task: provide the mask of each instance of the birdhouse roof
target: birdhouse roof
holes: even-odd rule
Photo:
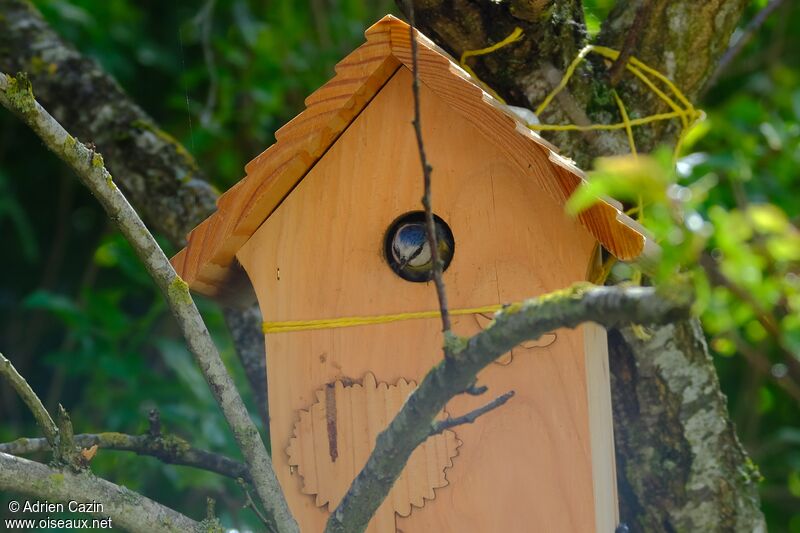
[[[399,68],[412,68],[410,32],[407,24],[392,16],[386,16],[365,32],[366,42],[336,65],[336,75],[305,100],[306,109],[275,133],[276,142],[245,166],[246,176],[217,199],[218,210],[189,233],[187,246],[172,258],[172,263],[178,273],[194,291],[213,297],[224,298],[241,284],[241,268],[235,258],[237,252],[375,96]],[[523,169],[531,169],[530,177],[562,206],[586,177],[583,172],[524,124],[509,108],[487,93],[443,51],[421,34],[416,33],[418,48],[418,74],[420,81],[477,128],[487,133],[486,138]],[[648,241],[641,226],[622,213],[620,204],[614,200],[604,199],[577,216],[580,222],[605,248],[620,260],[635,260],[644,254]]]

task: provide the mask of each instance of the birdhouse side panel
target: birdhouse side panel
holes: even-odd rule
[[[412,122],[411,74],[403,66],[241,249],[237,255],[253,282],[265,320],[271,322],[384,316],[438,309],[434,285],[402,279],[388,264],[386,235],[400,217],[421,209],[422,177]],[[455,431],[461,444],[446,473],[448,486],[436,489],[434,499],[395,520],[402,531],[529,531],[533,523],[539,531],[594,531],[596,523],[592,436],[588,390],[608,388],[608,379],[589,367],[583,329],[554,331],[547,342],[517,349],[479,374],[480,382],[491,389],[484,397],[458,397],[447,406],[447,413],[457,416],[510,389],[517,395],[501,409]],[[465,309],[515,301],[553,291],[585,278],[595,241],[515,163],[500,153],[481,131],[461,117],[423,84],[421,90],[423,137],[433,169],[433,206],[454,236],[454,254],[444,277],[451,309]],[[439,318],[397,320],[385,323],[266,334],[272,449],[276,471],[303,531],[321,531],[327,518],[327,507],[318,507],[316,495],[304,494],[303,479],[286,452],[301,414],[318,402],[317,392],[337,381],[360,383],[369,372],[380,382],[418,381],[442,358]],[[476,334],[488,322],[484,316],[468,314],[454,318],[454,332],[464,336]],[[338,433],[326,423],[330,446],[315,460],[338,462],[349,451],[339,446]],[[374,520],[368,532],[392,530],[382,511],[379,525]],[[346,483],[364,466],[354,462]],[[427,464],[443,464],[441,457]],[[329,480],[335,486],[346,481]]]

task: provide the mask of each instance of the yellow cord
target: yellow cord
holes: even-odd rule
[[[468,50],[463,52],[460,59],[460,66],[466,71],[476,80],[481,81],[473,70],[467,65],[466,60],[467,58],[491,53],[521,39],[523,32],[520,27],[516,27],[508,37],[495,44],[485,48],[474,50]],[[480,82],[484,89],[496,99],[504,104],[506,103],[492,88]]]
[[[632,125],[624,105],[616,90],[613,90],[612,93],[621,115],[625,129],[631,152],[634,157],[638,156],[633,134]]]
[[[623,120],[619,123],[582,125],[570,124],[528,124],[529,128],[538,131],[570,131],[625,130],[632,155],[637,153],[631,127],[677,118],[681,121],[681,129],[676,143],[675,154],[677,156],[687,131],[694,122],[703,116],[702,112],[696,109],[687,98],[670,79],[632,55],[626,63],[626,70],[640,80],[649,90],[663,101],[672,111],[633,119],[629,118],[624,104],[614,90],[613,94]],[[567,85],[577,68],[589,53],[595,53],[612,61],[617,60],[620,52],[607,47],[595,45],[586,45],[568,66],[558,84],[544,99],[534,112],[538,117],[545,111],[552,101]],[[517,27],[507,38],[487,48],[465,51],[462,55],[460,61],[461,66],[499,100],[505,103],[495,92],[482,83],[466,62],[467,58],[490,53],[521,39],[523,34],[522,29]],[[672,97],[658,87],[651,78],[663,84],[672,95]]]
[[[263,322],[262,327],[264,333],[275,333],[310,330],[339,328],[366,325],[381,324],[414,319],[435,318],[440,316],[440,311],[428,311],[369,316],[360,316],[325,319],[291,321]],[[481,307],[449,310],[450,315],[464,315],[495,312],[503,308],[503,305],[496,304]]]
[[[564,89],[574,73],[578,65],[583,61],[585,56],[593,49],[589,46],[583,48],[567,68],[564,75],[557,86],[549,93],[535,111],[535,114],[538,116],[547,108],[555,96]]]

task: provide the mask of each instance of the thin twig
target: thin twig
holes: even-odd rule
[[[236,480],[245,495],[245,503],[243,508],[250,508],[254,512],[261,522],[269,527],[273,526],[272,522],[268,521],[266,517],[262,514],[260,510],[252,499],[247,484],[244,479],[240,478]]]
[[[242,478],[249,482],[250,478],[246,465],[223,455],[192,447],[187,441],[174,435],[164,436],[154,436],[149,433],[141,435],[132,435],[114,432],[105,432],[93,434],[78,434],[73,437],[75,451],[90,448],[96,444],[101,450],[134,452],[139,455],[154,457],[165,463],[191,467],[216,473],[233,479]],[[18,456],[50,450],[52,446],[43,438],[24,438],[0,444],[0,452]]]
[[[148,433],[151,438],[156,438],[161,436],[161,429],[160,412],[154,408],[150,410],[148,417]]]
[[[163,294],[189,347],[229,425],[248,466],[256,492],[263,506],[276,520],[278,531],[296,533],[298,529],[279,484],[265,446],[213,341],[191,296],[188,286],[175,272],[168,259],[138,215],[115,184],[100,155],[76,140],[35,100],[30,85],[25,77],[10,78],[0,72],[0,103],[18,115],[43,141],[46,146],[69,165],[85,186],[90,189],[130,244]]]
[[[734,43],[732,43],[720,59],[712,76],[706,86],[709,88],[714,86],[721,75],[731,63],[739,54],[745,46],[774,11],[783,4],[783,0],[770,0],[766,6],[758,12],[754,18],[746,25]]]
[[[743,355],[753,369],[760,374],[775,380],[776,384],[797,402],[800,403],[800,387],[796,382],[792,380],[790,375],[776,376],[772,371],[772,365],[767,356],[750,346],[737,332],[729,336],[733,341],[736,346],[737,351]]]
[[[629,59],[637,47],[641,37],[643,30],[647,27],[647,23],[651,16],[655,4],[655,0],[644,0],[642,4],[639,8],[629,29],[618,57],[612,65],[608,72],[610,85],[613,89],[620,82],[625,71],[625,68]]]
[[[465,389],[464,393],[473,396],[479,396],[483,394],[488,390],[488,386],[479,386],[472,384],[466,389]]]
[[[424,179],[424,193],[422,199],[425,215],[427,240],[431,251],[432,265],[432,276],[437,292],[442,322],[442,329],[446,336],[451,330],[451,326],[446,291],[442,275],[443,264],[440,257],[432,207],[431,186],[431,176],[432,168],[428,162],[422,136],[419,88],[418,63],[418,46],[416,35],[413,0],[408,0],[409,29],[412,57],[412,70],[413,78],[412,87],[414,106],[414,117],[413,122]],[[450,350],[446,348],[444,353],[448,354]]]
[[[469,412],[464,415],[455,418],[449,417],[443,420],[437,421],[433,424],[430,435],[435,435],[439,434],[448,429],[461,425],[474,423],[477,418],[505,404],[516,393],[512,390],[507,392],[481,407]]]
[[[497,313],[492,324],[465,342],[462,349],[430,370],[386,429],[378,435],[375,447],[366,463],[329,519],[325,533],[341,533],[364,530],[375,512],[382,503],[415,449],[430,436],[430,430],[436,417],[452,398],[462,393],[474,383],[479,372],[513,347],[526,340],[535,340],[546,333],[562,327],[575,327],[583,322],[592,321],[607,327],[628,325],[632,317],[643,323],[668,323],[689,314],[691,296],[681,287],[673,287],[667,299],[651,287],[599,287],[588,284],[580,284],[571,288],[524,302],[512,309],[503,309]]]
[[[45,408],[40,399],[32,389],[25,379],[19,374],[10,361],[0,353],[0,376],[6,379],[11,386],[23,401],[33,415],[37,423],[45,436],[46,440],[53,449],[57,448],[59,441],[59,431],[55,423],[50,415]]]
[[[703,253],[700,258],[700,264],[708,274],[709,280],[713,285],[725,287],[739,299],[751,307],[757,320],[773,339],[785,363],[794,382],[800,384],[800,361],[792,350],[786,344],[777,322],[770,312],[764,309],[757,300],[753,297],[752,293],[741,287],[723,273],[719,268],[716,260],[709,253]]]
[[[209,77],[209,86],[205,106],[200,115],[201,125],[208,126],[213,116],[216,101],[218,78],[213,50],[211,40],[211,32],[213,24],[213,13],[216,0],[208,0],[191,21],[201,29],[201,40],[204,59]]]
[[[78,458],[78,452],[75,448],[73,427],[70,416],[63,406],[59,404],[57,409],[56,418],[56,423],[59,430],[59,442],[57,448],[54,448],[56,458],[65,464],[71,466],[77,470],[81,470],[82,465]]]

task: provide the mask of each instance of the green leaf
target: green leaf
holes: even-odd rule
[[[666,201],[666,191],[668,185],[675,182],[676,178],[670,163],[665,166],[663,158],[657,155],[651,156],[624,156],[601,158],[595,162],[595,170],[589,173],[589,179],[578,188],[566,204],[566,211],[574,216],[587,209],[599,201],[602,197],[609,196],[617,200],[650,203],[661,203]]]
[[[788,475],[787,482],[787,486],[790,493],[795,497],[800,498],[800,471],[795,470]]]
[[[759,204],[748,207],[747,212],[747,216],[756,230],[762,233],[781,233],[786,231],[790,226],[789,220],[783,212],[777,206],[770,204]]]

